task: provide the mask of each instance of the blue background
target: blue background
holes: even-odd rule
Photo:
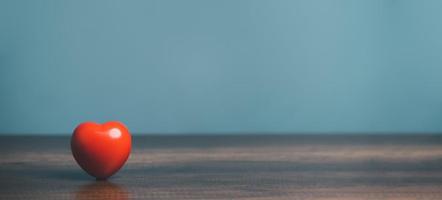
[[[122,1],[100,0],[69,1],[49,0],[1,0],[0,5],[0,133],[7,134],[33,133],[38,134],[70,133],[78,123],[88,120],[98,121],[121,120],[134,132],[141,133],[347,133],[408,133],[442,132],[442,1],[396,0],[250,0]]]

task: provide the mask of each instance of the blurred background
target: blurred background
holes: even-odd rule
[[[436,0],[226,0],[160,0],[156,1],[84,0],[70,1],[48,0],[1,0],[0,5],[0,134],[70,134],[77,124],[89,120],[100,122],[115,120],[123,121],[132,132],[152,134],[287,133],[435,133],[442,132],[442,1]]]

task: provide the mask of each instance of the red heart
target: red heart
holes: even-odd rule
[[[98,179],[106,179],[118,171],[124,164],[128,158],[131,150],[131,136],[127,128],[122,123],[113,121],[102,124],[98,124],[93,122],[86,122],[79,125],[75,129],[71,139],[71,148],[73,156],[82,169],[92,176],[96,177]]]

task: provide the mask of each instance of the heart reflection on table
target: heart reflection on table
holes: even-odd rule
[[[78,200],[92,200],[90,199],[99,200],[125,200],[129,199],[129,193],[122,187],[116,184],[106,181],[98,181],[96,182],[82,186],[76,191],[75,195],[75,199]]]

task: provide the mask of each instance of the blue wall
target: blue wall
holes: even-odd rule
[[[134,132],[157,133],[200,133],[305,132],[309,133],[330,132],[442,132],[442,1],[372,0],[265,0],[194,0],[124,1],[98,0],[70,1],[48,0],[2,0],[0,4],[0,133],[69,133],[78,123],[88,120],[98,121],[121,120]]]

